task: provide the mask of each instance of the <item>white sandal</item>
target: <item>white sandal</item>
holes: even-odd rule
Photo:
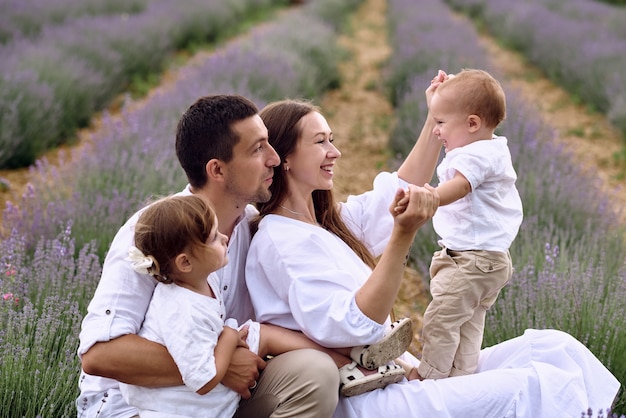
[[[390,324],[384,337],[379,341],[373,344],[353,347],[350,353],[350,358],[358,364],[366,369],[373,370],[390,362],[406,352],[412,342],[413,336],[413,330],[411,318],[404,318]]]
[[[383,388],[392,383],[397,383],[404,379],[405,375],[405,371],[401,366],[393,364],[381,366],[376,373],[365,375],[358,368],[358,363],[354,362],[339,368],[340,378],[340,389],[343,396],[348,397],[357,395],[377,389]]]

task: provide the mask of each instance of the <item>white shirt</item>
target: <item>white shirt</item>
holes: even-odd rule
[[[471,185],[471,192],[462,198],[448,205],[439,207],[433,218],[433,226],[440,238],[439,245],[458,251],[467,250],[507,251],[516,236],[523,218],[522,202],[515,185],[517,176],[513,166],[506,138],[501,136],[475,142],[448,152],[437,168],[437,173],[440,184],[454,177],[457,171],[464,175]]]
[[[143,275],[135,272],[127,259],[129,247],[134,244],[134,228],[141,210],[130,218],[120,229],[113,240],[104,262],[102,276],[82,323],[78,353],[79,357],[86,352],[97,342],[106,342],[123,335],[138,333],[142,324],[157,281],[148,275]],[[212,274],[218,277],[223,297],[226,317],[233,318],[242,323],[249,319],[254,319],[253,312],[244,277],[246,256],[250,242],[249,220],[258,212],[249,204],[245,209],[245,213],[239,220],[228,243],[229,263],[223,268]],[[96,415],[97,411],[99,417],[131,417],[137,414],[136,409],[128,406],[123,400],[119,391],[119,384],[116,380],[90,375],[82,372],[79,380],[80,394],[76,402],[78,414],[87,417]],[[178,195],[191,195],[189,186]]]
[[[268,215],[260,222],[258,231],[253,238],[248,255],[246,277],[257,319],[261,322],[268,322],[292,329],[301,330],[311,339],[327,347],[347,347],[375,342],[383,336],[385,325],[375,322],[360,311],[355,301],[355,293],[371,275],[371,270],[340,238],[320,227],[277,215]],[[388,210],[398,188],[407,186],[399,180],[396,174],[380,173],[374,182],[374,190],[358,196],[351,196],[346,203],[341,204],[341,216],[353,231],[372,251],[374,256],[380,255],[387,244],[394,220]]]
[[[240,397],[236,392],[220,384],[204,395],[196,394],[198,390],[215,377],[216,371],[214,351],[225,322],[225,310],[216,276],[211,276],[208,281],[215,295],[215,299],[173,284],[157,284],[139,335],[147,339],[166,346],[181,373],[184,385],[172,387],[150,388],[120,383],[120,388],[123,396],[127,403],[137,407],[141,414],[154,411],[168,416],[175,415],[194,417],[205,416],[231,418],[237,409]],[[255,337],[247,341],[251,350],[258,353],[259,324],[249,322],[250,327],[256,327],[255,331],[248,334]],[[226,325],[238,329],[237,320],[226,320]]]

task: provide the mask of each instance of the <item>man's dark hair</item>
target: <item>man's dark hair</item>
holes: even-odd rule
[[[177,126],[176,137],[176,154],[180,164],[187,176],[190,185],[194,188],[201,188],[207,183],[207,175],[205,169],[206,163],[212,159],[218,159],[228,163],[233,157],[233,148],[240,139],[232,129],[232,124],[253,116],[258,113],[258,108],[253,102],[243,96],[235,95],[213,95],[199,98],[182,116]]]

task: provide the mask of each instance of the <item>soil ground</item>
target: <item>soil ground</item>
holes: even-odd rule
[[[343,155],[338,164],[335,190],[340,198],[369,189],[376,174],[385,169],[388,158],[386,138],[393,123],[392,109],[382,89],[380,69],[391,51],[386,41],[385,0],[367,0],[350,20],[350,30],[339,40],[353,55],[341,65],[342,84],[339,89],[328,93],[320,104],[335,134],[336,143]],[[626,189],[619,177],[621,167],[613,163],[613,154],[619,152],[623,146],[623,140],[618,131],[610,125],[602,115],[588,112],[583,106],[577,105],[567,93],[549,81],[517,54],[499,47],[495,40],[482,35],[481,40],[491,56],[494,66],[501,69],[507,82],[519,90],[525,98],[539,108],[548,124],[557,130],[560,141],[564,141],[575,157],[573,163],[582,165],[599,176],[601,186],[611,193],[617,209],[626,207]],[[416,355],[421,351],[417,333],[421,328],[421,315],[428,302],[428,294],[423,281],[416,272],[408,269],[394,310],[397,317],[408,316],[413,317],[416,335],[410,350]],[[29,179],[29,169],[0,171],[0,179],[4,178],[8,183],[8,191],[0,185],[0,208],[4,208],[6,200],[13,200],[20,195]],[[166,74],[159,88],[166,88],[177,75],[173,71]],[[58,151],[54,151],[45,156],[54,164]],[[85,142],[90,135],[89,128],[78,135]],[[92,129],[97,129],[99,123],[95,120]],[[202,54],[191,59],[202,59]]]

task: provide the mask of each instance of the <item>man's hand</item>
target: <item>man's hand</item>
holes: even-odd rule
[[[248,399],[251,397],[250,388],[255,386],[261,370],[265,369],[266,362],[254,353],[247,349],[242,347],[238,347],[233,354],[229,367],[221,383],[238,393],[244,399]]]

